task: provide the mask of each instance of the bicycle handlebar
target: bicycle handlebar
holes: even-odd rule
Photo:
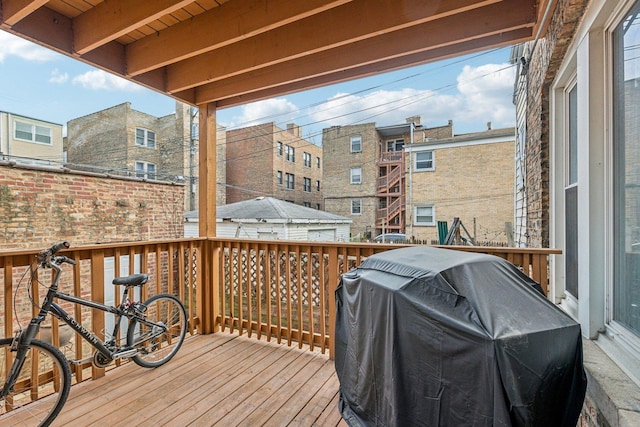
[[[55,244],[50,247],[39,252],[36,257],[40,262],[45,263],[50,263],[55,254],[61,250],[66,249],[70,247],[70,242],[64,241],[59,243]],[[75,264],[75,262],[69,258],[65,257],[57,257],[60,258],[60,262],[67,262],[71,264]]]

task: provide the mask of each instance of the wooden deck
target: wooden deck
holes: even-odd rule
[[[221,332],[210,335],[197,335],[188,339],[175,358],[165,365],[156,369],[144,369],[132,363],[108,372],[105,377],[73,386],[68,400],[54,426],[176,426],[288,426],[346,426],[337,409],[337,394],[339,385],[333,363],[326,355],[279,344]]]

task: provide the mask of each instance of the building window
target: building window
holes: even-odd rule
[[[318,179],[316,182],[316,190],[319,191],[320,191],[321,185],[320,186],[320,182]]]
[[[304,152],[303,154],[304,166],[310,168],[311,166],[312,158],[310,153]]]
[[[311,192],[311,178],[304,177],[304,191],[307,192]]]
[[[136,128],[136,137],[135,144],[138,146],[143,146],[149,148],[156,148],[156,136],[154,132],[146,129],[140,128]]]
[[[352,136],[350,140],[351,153],[361,152],[362,150],[362,140],[361,136]]]
[[[278,141],[277,144],[277,154],[278,156],[282,156],[283,154],[283,143],[280,141]]]
[[[351,168],[350,173],[350,183],[353,184],[361,184],[362,179],[361,178],[361,168]]]
[[[41,144],[52,145],[52,129],[48,127],[36,125],[18,121],[14,121],[14,138],[17,139]]]
[[[402,151],[404,144],[404,139],[399,139],[395,140],[390,140],[386,142],[387,146],[387,152]]]
[[[310,208],[311,208],[311,203],[309,202],[305,202],[307,201],[303,202],[303,206]]]
[[[283,175],[282,171],[278,170],[277,173],[277,183],[278,185],[282,185],[283,183]]]
[[[434,156],[433,151],[426,151],[422,152],[415,152],[415,164],[414,169],[417,171],[427,171],[434,170]]]
[[[316,209],[319,210],[321,209],[321,207],[319,203],[317,204],[316,205]]]
[[[151,163],[146,162],[136,161],[135,164],[136,177],[138,178],[156,180],[156,165]]]
[[[361,213],[361,200],[359,199],[355,199],[351,200],[351,214],[354,215],[360,215]]]
[[[316,157],[316,162],[317,168],[320,168],[321,166],[321,161],[320,157]]]
[[[286,150],[286,160],[291,162],[295,162],[295,148],[292,147],[288,145],[287,144],[285,148]]]
[[[612,170],[614,207],[613,212],[614,228],[613,237],[614,253],[612,307],[611,317],[613,321],[640,336],[640,248],[640,175],[637,168],[640,163],[640,131],[639,124],[640,89],[637,82],[640,77],[640,58],[637,53],[640,42],[640,33],[635,29],[640,23],[640,2],[637,2],[613,32],[613,149],[614,157]]]
[[[414,224],[417,226],[431,226],[435,225],[435,210],[434,206],[430,205],[425,205],[421,206],[416,206],[415,213]]]
[[[289,189],[294,189],[295,187],[295,176],[294,174],[286,173],[286,188]]]

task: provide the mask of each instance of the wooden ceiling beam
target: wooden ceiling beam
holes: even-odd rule
[[[175,25],[129,44],[127,50],[128,73],[133,76],[209,51],[246,39],[346,3],[352,0],[310,0],[300,1],[280,0],[244,0],[229,2]]]
[[[129,0],[108,0],[100,3],[73,19],[74,37],[74,51],[81,55],[109,42],[138,28],[154,21],[165,15],[173,12],[193,2],[193,0],[155,0],[151,1]]]
[[[262,34],[171,65],[167,66],[167,88],[169,92],[178,91],[278,63],[368,38],[453,16],[461,15],[472,10],[483,10],[472,6],[496,7],[495,1],[461,0],[450,0],[446,2],[437,2],[421,0],[354,0],[352,2],[317,15]],[[535,10],[531,9],[532,23],[535,16]],[[520,0],[517,9],[524,9]],[[429,3],[432,7],[425,7],[425,3]]]
[[[310,63],[312,69],[327,64],[335,65],[335,69],[346,68],[375,60],[383,60],[398,55],[435,48],[453,41],[463,41],[518,27],[531,27],[535,21],[535,7],[522,7],[522,0],[507,0],[500,3],[417,25],[367,39],[363,39],[347,45],[339,45],[327,51],[316,50],[310,54],[287,57],[280,61],[270,60],[263,55],[257,60],[247,48],[237,50],[246,53],[240,56],[226,48],[216,51],[219,55],[206,64],[190,60],[167,67],[167,91],[173,93],[199,85],[213,82],[281,63],[296,60],[301,64]],[[277,56],[286,48],[270,49],[271,55]],[[286,81],[287,75],[278,75],[281,80]],[[521,7],[505,7],[505,4],[513,6],[516,2]]]
[[[8,26],[12,26],[47,3],[47,0],[1,0],[0,5],[1,21]]]
[[[526,27],[482,37],[433,49],[344,69],[326,66],[324,74],[309,74],[311,63],[302,64],[298,62],[273,66],[240,76],[205,85],[196,89],[195,100],[191,91],[187,92],[197,105],[215,101],[221,107],[226,108],[280,95],[342,82],[427,63],[488,49],[506,46],[530,40],[533,36],[531,27]],[[285,83],[278,77],[286,74],[292,78]],[[293,72],[298,69],[297,77],[293,79]],[[183,93],[175,93],[176,97],[181,97]],[[315,69],[316,73],[322,70]]]

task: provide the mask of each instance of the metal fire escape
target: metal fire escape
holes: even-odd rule
[[[404,151],[387,151],[381,152],[378,164],[379,174],[376,193],[379,205],[376,215],[376,226],[378,234],[385,233],[404,233],[406,220],[405,215],[406,210],[405,203],[405,164]]]

